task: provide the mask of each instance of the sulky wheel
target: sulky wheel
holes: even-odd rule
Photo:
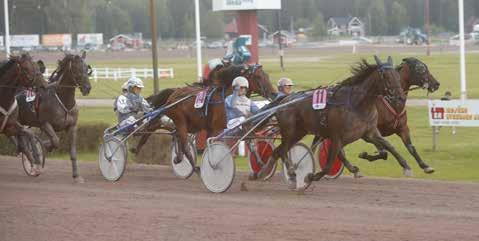
[[[127,148],[125,143],[121,141],[121,139],[117,137],[107,137],[104,141],[100,148],[99,155],[99,166],[101,173],[106,180],[111,181],[118,181],[122,176],[125,170],[126,165],[127,161]]]
[[[330,139],[325,139],[320,143],[318,149],[320,150],[317,152],[320,168],[322,169],[326,166],[329,150],[331,143]],[[334,160],[332,166],[330,170],[324,177],[327,179],[334,179],[338,178],[342,174],[344,167],[344,165],[339,156],[337,156]]]
[[[202,181],[206,188],[210,191],[216,193],[221,193],[227,191],[231,185],[232,185],[235,173],[235,164],[232,155],[228,146],[223,142],[215,142],[208,145],[207,146],[203,153],[203,157],[200,171]]]
[[[175,164],[174,159],[175,161],[176,157],[179,146],[178,138],[174,137],[172,142],[171,149],[171,164],[174,172],[177,177],[184,179],[188,179],[194,172],[194,168],[191,164],[186,155],[183,155],[181,163]],[[194,159],[193,163],[196,163],[196,159],[197,155],[196,152],[196,148],[194,144],[194,139],[188,141],[189,149],[191,155]]]
[[[307,175],[315,172],[314,157],[309,147],[302,143],[297,143],[288,151],[288,156],[292,163],[295,168],[296,178],[296,188],[299,189],[305,186],[304,180]],[[286,165],[283,164],[283,175],[286,182],[288,182],[289,176],[287,170]]]

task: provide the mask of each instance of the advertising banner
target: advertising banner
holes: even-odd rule
[[[479,126],[479,100],[468,100],[464,101],[458,100],[443,101],[437,100],[430,100],[428,104],[429,121],[431,126],[461,126],[470,127]]]

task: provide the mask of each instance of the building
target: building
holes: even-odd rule
[[[121,50],[127,48],[135,48],[133,49],[142,48],[143,46],[143,41],[141,33],[132,35],[128,34],[120,34],[113,37],[109,40],[112,49],[117,50]]]
[[[364,36],[365,34],[365,24],[357,17],[330,17],[327,22],[328,35],[335,36],[351,35],[352,36]]]

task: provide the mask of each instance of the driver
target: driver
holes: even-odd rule
[[[233,90],[233,94],[229,95],[225,100],[225,106],[227,118],[227,128],[229,129],[233,128],[242,122],[246,118],[256,113],[259,109],[257,105],[246,96],[249,86],[248,80],[244,77],[240,76],[234,79],[232,83]]]
[[[126,84],[127,89],[127,93],[122,95],[118,97],[116,103],[115,103],[119,125],[120,127],[132,124],[136,121],[139,116],[146,112],[152,111],[152,109],[148,103],[140,94],[144,86],[143,81],[136,77],[131,77]]]
[[[292,80],[288,78],[284,77],[280,79],[279,80],[277,85],[278,87],[278,93],[275,99],[278,99],[291,94],[293,92],[293,88],[294,84]]]

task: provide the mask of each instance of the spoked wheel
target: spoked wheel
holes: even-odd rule
[[[255,150],[249,150],[249,165],[250,169],[253,173],[257,174],[261,171],[263,166],[267,165],[272,159],[272,155],[274,148],[273,144],[269,141],[264,140],[260,140],[255,143]],[[270,179],[274,175],[277,165],[277,161],[273,164],[268,166],[267,175],[262,179],[265,181]],[[258,161],[257,154],[262,161]]]
[[[325,139],[320,143],[318,149],[320,150],[317,152],[320,168],[322,169],[326,166],[329,150],[331,143],[330,139]],[[332,166],[330,170],[324,177],[327,179],[335,179],[339,177],[342,173],[344,169],[344,165],[342,161],[338,155],[334,160]]]
[[[207,146],[203,153],[201,168],[201,178],[203,183],[208,190],[215,193],[221,193],[227,191],[231,185],[232,185],[235,173],[235,164],[232,155],[228,146],[223,142],[215,142]]]
[[[183,154],[183,156],[181,162],[177,164],[173,161],[176,159],[179,147],[179,143],[177,138],[173,136],[173,139],[171,147],[171,164],[173,168],[173,170],[176,176],[183,179],[188,179],[194,172],[194,166],[192,166],[186,155]],[[196,160],[197,156],[196,151],[196,147],[194,143],[194,139],[188,141],[188,142],[190,154],[194,159],[193,161],[196,165]]]
[[[110,137],[105,139],[103,144],[101,145],[99,153],[99,166],[101,173],[106,180],[111,181],[118,181],[122,176],[125,170],[127,159],[127,147],[125,143],[121,141],[121,139],[117,137]]]
[[[288,151],[288,156],[292,163],[295,168],[296,180],[296,189],[304,188],[305,184],[304,180],[307,175],[315,172],[314,157],[309,147],[302,143],[297,143]],[[288,183],[289,178],[288,171],[285,165],[283,163],[283,173],[285,181]]]
[[[46,151],[42,143],[42,140],[36,135],[32,134],[33,138],[27,137],[25,141],[26,145],[22,151],[21,156],[23,168],[25,172],[28,176],[35,177],[39,176],[43,171],[45,163],[45,155]],[[35,171],[34,166],[35,161],[41,164],[38,166],[39,170]],[[29,155],[26,155],[25,152],[29,153],[33,159],[29,159]]]

